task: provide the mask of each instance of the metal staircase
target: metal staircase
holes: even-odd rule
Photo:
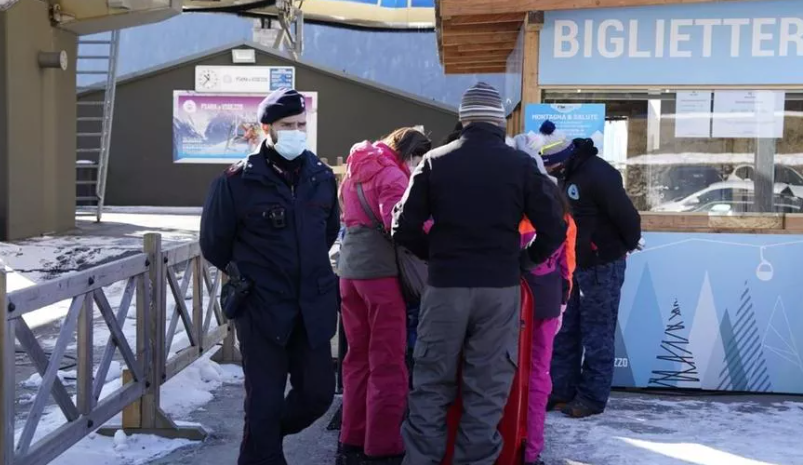
[[[116,30],[102,35],[85,36],[79,39],[76,69],[79,98],[77,112],[76,200],[78,211],[96,210],[97,221],[101,222],[105,199],[115,98],[117,64],[120,32]]]

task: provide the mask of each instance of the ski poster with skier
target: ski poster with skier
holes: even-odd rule
[[[248,94],[219,94],[199,93],[191,91],[174,91],[173,116],[173,162],[179,163],[231,164],[256,151],[265,137],[257,118],[257,108],[266,95]],[[317,92],[302,92],[306,99],[308,148],[313,152],[317,152]]]

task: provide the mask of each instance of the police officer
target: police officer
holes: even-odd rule
[[[335,383],[330,344],[336,330],[336,280],[327,253],[335,241],[340,227],[335,178],[331,169],[306,148],[306,119],[304,97],[295,90],[281,89],[272,93],[259,106],[258,117],[266,137],[258,152],[233,165],[213,182],[202,213],[200,243],[204,258],[223,271],[233,262],[244,280],[252,284],[250,291],[234,312],[227,308],[236,325],[242,354],[245,379],[245,424],[238,465],[286,465],[282,445],[285,436],[301,432],[326,413],[333,400]],[[292,389],[285,398],[288,375]]]

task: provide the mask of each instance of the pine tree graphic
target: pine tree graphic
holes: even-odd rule
[[[766,363],[763,352],[761,337],[755,319],[753,304],[748,283],[745,281],[745,287],[740,299],[740,306],[733,316],[728,311],[723,319],[720,330],[723,340],[725,352],[724,365],[720,372],[720,383],[716,390],[730,390],[744,392],[770,392],[771,384]]]
[[[661,344],[663,354],[657,356],[657,360],[668,363],[674,369],[654,370],[649,381],[649,386],[678,387],[679,383],[699,382],[697,369],[692,353],[687,348],[689,342],[688,338],[682,336],[682,332],[685,328],[681,313],[681,309],[677,300],[675,300],[668,323],[664,332],[664,338]]]

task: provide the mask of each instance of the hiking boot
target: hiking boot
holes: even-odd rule
[[[365,457],[362,447],[340,444],[339,443],[337,452],[336,465],[361,465]]]
[[[582,418],[586,418],[595,415],[601,414],[604,411],[596,409],[590,407],[584,403],[578,400],[574,400],[562,408],[561,412],[570,417],[579,419]]]
[[[557,399],[549,397],[546,408],[546,412],[553,411],[562,411],[566,406],[570,402]]]

